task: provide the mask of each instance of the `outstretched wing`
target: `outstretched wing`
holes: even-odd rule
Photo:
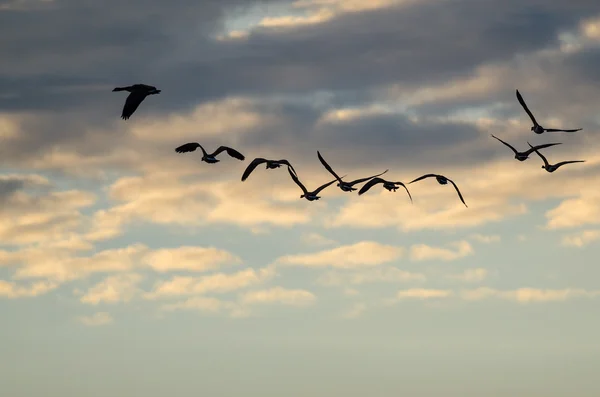
[[[296,175],[296,174],[291,171],[290,167],[288,167],[288,171],[293,181],[301,188],[304,193],[305,194],[309,193],[308,192],[304,185],[302,184]]]
[[[582,128],[576,129],[552,129],[544,128],[545,131],[550,132],[574,132],[582,130]]]
[[[433,174],[426,174],[408,183],[410,184],[427,178],[432,177],[436,177],[439,175]]]
[[[330,166],[324,159],[321,155],[319,151],[317,151],[318,157],[323,166],[340,182],[342,182],[342,180],[340,178],[333,170]]]
[[[557,168],[563,165],[573,163],[581,163],[586,161],[584,160],[577,160],[575,161],[563,161],[556,164],[555,165],[556,169]]]
[[[292,171],[296,174],[297,174],[295,170],[291,164],[290,164],[288,160],[284,159],[279,160],[275,161],[280,164],[284,164],[288,166],[288,170],[290,167]]]
[[[412,204],[413,201],[412,197],[411,195],[405,184],[402,182],[393,182],[397,185],[400,185],[404,187],[408,194]]]
[[[353,181],[348,183],[348,185],[353,186],[356,184],[358,184],[368,180],[382,175],[388,172],[387,168],[384,172],[368,177],[359,179]]]
[[[329,186],[333,183],[339,180],[337,179],[335,179],[331,181],[322,185],[313,192],[316,195],[324,189]]]
[[[248,177],[258,165],[259,165],[266,162],[267,160],[263,158],[255,158],[248,166],[244,172],[241,179],[243,181],[245,181]]]
[[[457,192],[460,199],[464,205],[468,208],[460,191],[457,186],[452,180],[448,179],[447,179],[454,187],[456,191]]]
[[[535,152],[544,162],[545,165],[548,166],[549,166],[549,164],[547,160],[544,155],[543,155],[528,142],[527,142],[528,144]]]
[[[364,184],[360,190],[359,189],[358,195],[361,195],[368,191],[371,187],[379,183],[385,183],[385,180],[381,178],[375,177],[367,182],[365,185]]]
[[[523,98],[517,89],[516,91],[516,95],[519,102],[530,118],[534,125],[539,125],[531,112],[527,106]]]
[[[536,150],[537,150],[549,147],[556,145],[563,144],[561,143],[546,143],[548,144],[543,144],[532,147],[524,153],[528,155],[532,153]]]
[[[216,156],[221,153],[221,152],[226,151],[228,155],[232,157],[240,160],[244,160],[245,158],[246,157],[236,150],[232,148],[224,146],[220,146],[213,154],[212,152],[212,156]]]
[[[145,98],[147,95],[145,92],[134,91],[129,94],[126,99],[122,112],[121,118],[124,120],[128,120],[131,116],[136,110]]]
[[[196,142],[190,142],[192,143],[187,143],[176,148],[175,151],[178,153],[194,152],[197,148],[201,148],[204,152],[204,150],[200,144]]]
[[[518,154],[518,151],[512,146],[506,142],[497,137],[492,134],[491,135],[491,136],[499,141],[508,147],[516,154]]]

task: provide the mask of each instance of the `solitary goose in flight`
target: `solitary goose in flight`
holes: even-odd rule
[[[468,207],[465,202],[462,195],[457,186],[453,181],[449,179],[442,175],[434,174],[426,174],[408,183],[410,184],[430,177],[435,177],[438,183],[442,185],[446,185],[449,181],[452,184],[457,192],[460,199],[465,206]]]
[[[575,129],[551,129],[545,128],[538,124],[532,113],[528,108],[523,98],[517,88],[516,93],[517,99],[528,115],[533,123],[531,130],[537,134],[541,134],[545,132],[575,132],[580,130],[583,128]]]
[[[312,192],[308,192],[304,185],[301,183],[295,173],[292,173],[291,169],[288,166],[288,171],[290,175],[296,184],[301,188],[304,193],[299,198],[305,198],[309,201],[313,201],[319,199],[318,193],[336,181],[338,179],[335,179],[321,186]]]
[[[126,99],[122,112],[121,118],[125,120],[129,119],[131,116],[146,97],[146,96],[151,95],[158,94],[162,91],[155,88],[157,87],[142,84],[135,84],[130,86],[124,87],[117,87],[112,90],[114,92],[122,91],[126,91],[131,92]]]
[[[244,172],[241,179],[243,181],[245,181],[257,166],[263,163],[266,163],[266,169],[275,169],[280,167],[285,164],[295,173],[296,173],[292,165],[288,161],[284,159],[278,160],[270,160],[262,158],[255,158],[248,166]]]
[[[524,161],[524,160],[528,159],[529,155],[535,151],[541,149],[561,144],[562,143],[552,143],[544,144],[533,147],[528,150],[523,152],[519,152],[512,146],[506,142],[497,137],[492,134],[490,135],[511,149],[515,154],[514,158],[520,161]]]
[[[412,197],[405,184],[401,182],[393,182],[385,180],[381,178],[375,177],[367,182],[359,191],[358,194],[361,195],[368,191],[374,185],[379,183],[383,183],[383,187],[389,191],[394,192],[398,189],[398,185],[404,187],[408,194],[412,203]]]
[[[388,170],[376,175],[368,177],[355,180],[351,182],[345,182],[338,176],[324,159],[321,155],[319,151],[317,151],[319,160],[328,171],[335,177],[338,182],[337,186],[344,192],[349,192],[357,190],[357,189],[353,187],[356,184],[361,183],[368,180],[379,176],[385,174]]]
[[[548,172],[551,173],[555,171],[560,167],[563,165],[571,163],[578,163],[585,162],[585,160],[567,161],[563,161],[556,164],[550,164],[544,156],[530,144],[528,141],[529,146],[537,153],[544,162],[544,165],[540,166]]]
[[[198,143],[194,142],[190,143],[187,143],[176,148],[175,151],[179,153],[183,153],[195,151],[198,147],[202,150],[203,154],[201,161],[204,161],[210,164],[216,163],[221,160],[215,159],[217,155],[224,151],[226,151],[228,155],[234,158],[241,160],[245,159],[244,155],[234,149],[225,146],[221,146],[212,153],[211,154],[207,153],[205,149]]]

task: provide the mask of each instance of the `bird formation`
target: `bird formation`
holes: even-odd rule
[[[358,195],[362,195],[376,185],[381,184],[384,189],[394,193],[401,186],[405,189],[412,203],[413,199],[405,183],[398,181],[389,181],[379,176],[388,173],[387,169],[379,174],[357,179],[349,182],[343,180],[347,175],[340,177],[325,160],[319,151],[317,151],[318,159],[327,171],[335,178],[310,192],[299,179],[296,171],[287,159],[274,160],[257,157],[251,162],[242,174],[241,181],[246,181],[252,172],[261,164],[265,164],[267,169],[275,169],[285,165],[291,178],[303,192],[299,197],[311,201],[320,200],[319,193],[337,181],[337,185],[343,192],[352,192],[358,190],[353,186],[366,182],[358,191]],[[121,118],[126,121],[130,118],[147,96],[162,93],[156,87],[143,84],[135,84],[130,86],[113,88],[113,92],[125,91],[129,92],[122,110]],[[562,143],[549,143],[533,146],[527,141],[530,148],[525,151],[517,151],[513,146],[492,134],[491,136],[512,150],[515,154],[514,158],[520,161],[525,161],[534,151],[543,161],[542,168],[551,173],[566,164],[585,162],[585,160],[564,161],[551,165],[546,158],[539,150],[558,145]],[[201,160],[209,164],[219,163],[218,155],[225,152],[231,157],[242,161],[246,159],[242,153],[230,147],[220,146],[213,153],[208,153],[202,145],[196,142],[192,142],[181,145],[174,150],[178,153],[185,153],[192,152],[199,148],[202,152]],[[517,89],[516,95],[519,102],[532,121],[531,131],[537,134],[542,134],[546,132],[575,132],[583,129],[553,129],[545,128],[538,123]],[[443,175],[431,173],[418,177],[407,184],[411,184],[429,178],[434,178],[441,185],[452,184],[461,202],[468,207],[456,183]]]

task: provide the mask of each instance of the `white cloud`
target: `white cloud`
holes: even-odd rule
[[[483,287],[472,290],[467,290],[461,291],[461,296],[467,300],[480,300],[494,297],[506,300],[510,300],[520,303],[560,302],[576,298],[592,298],[600,296],[600,291],[588,291],[584,289],[573,288],[559,289],[549,289],[521,288],[513,290],[502,291],[487,287]]]
[[[0,298],[5,297],[11,299],[26,297],[34,297],[45,294],[48,292],[57,288],[59,284],[46,281],[35,282],[27,286],[20,285],[14,282],[9,282],[4,280],[0,280]]]
[[[269,289],[257,291],[250,291],[241,295],[240,300],[242,304],[259,304],[276,303],[294,306],[306,306],[314,304],[317,298],[312,292],[301,289],[286,289],[278,286]]]
[[[356,303],[348,310],[343,312],[341,316],[344,318],[349,319],[354,319],[359,317],[363,314],[367,307],[368,306],[364,303]]]
[[[465,257],[474,253],[472,246],[466,241],[459,241],[448,245],[456,247],[456,251],[448,249],[436,247],[432,247],[424,244],[419,244],[411,246],[410,255],[411,260],[416,261],[429,261],[433,260],[452,261]]]
[[[567,246],[580,248],[585,246],[600,239],[600,230],[584,230],[579,233],[563,236],[562,241],[562,245]]]
[[[409,299],[424,300],[440,298],[447,298],[453,296],[453,291],[449,290],[430,289],[416,288],[411,289],[403,290],[397,292],[396,299],[401,300]]]
[[[132,273],[106,277],[105,279],[89,289],[85,295],[81,297],[80,301],[86,304],[97,305],[100,303],[109,303],[113,304],[119,302],[127,302],[140,292],[138,285],[144,277],[140,275]]]
[[[347,268],[370,267],[376,266],[399,259],[403,252],[402,248],[393,246],[385,245],[372,241],[363,241],[354,244],[341,246],[339,247],[311,254],[286,255],[276,260],[278,264],[303,266],[312,267],[326,267]]]
[[[387,266],[378,268],[361,271],[346,272],[332,271],[326,273],[322,275],[317,279],[317,283],[327,286],[336,286],[359,285],[369,283],[386,282],[390,283],[397,282],[422,282],[426,280],[426,275],[419,273],[414,273],[401,270],[394,267]]]
[[[302,238],[305,243],[309,245],[321,246],[332,245],[336,244],[337,242],[335,240],[329,239],[318,233],[312,232],[313,233],[304,234]]]
[[[449,278],[459,280],[465,282],[474,283],[483,281],[487,277],[489,273],[486,269],[482,268],[475,268],[473,269],[467,269],[462,273],[448,276]]]
[[[98,312],[90,316],[84,316],[78,317],[78,321],[84,325],[92,327],[95,326],[101,326],[110,324],[114,321],[112,317],[109,313],[105,312]]]
[[[501,238],[499,235],[487,235],[477,234],[473,234],[469,237],[472,239],[479,242],[488,244],[493,243],[500,242]]]

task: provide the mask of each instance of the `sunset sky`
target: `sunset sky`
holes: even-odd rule
[[[599,0],[137,0],[0,0],[0,395],[10,397],[230,397],[510,397],[598,397],[600,356],[600,8]],[[306,201],[284,167],[269,171],[261,164],[244,183],[239,178],[253,158],[288,159],[309,191],[333,179],[317,159],[317,151],[348,181],[390,170],[382,177],[407,183],[426,173],[441,173],[457,183],[469,208],[461,203],[453,187],[429,179],[408,185],[414,204],[402,188],[393,194],[379,184],[363,195],[342,192],[335,184],[322,191],[320,201]],[[522,163],[490,133],[525,151],[530,144],[563,143],[541,151],[550,161],[585,160],[548,174],[535,153]],[[128,121],[119,118],[127,93],[111,89],[138,83],[153,85],[163,92],[147,97]],[[244,162],[221,154],[219,164],[201,163],[201,152],[177,154],[174,147],[199,141],[209,152],[224,144],[245,154]],[[550,128],[584,128],[576,133],[532,133],[530,120],[514,96],[517,87],[541,125]]]

